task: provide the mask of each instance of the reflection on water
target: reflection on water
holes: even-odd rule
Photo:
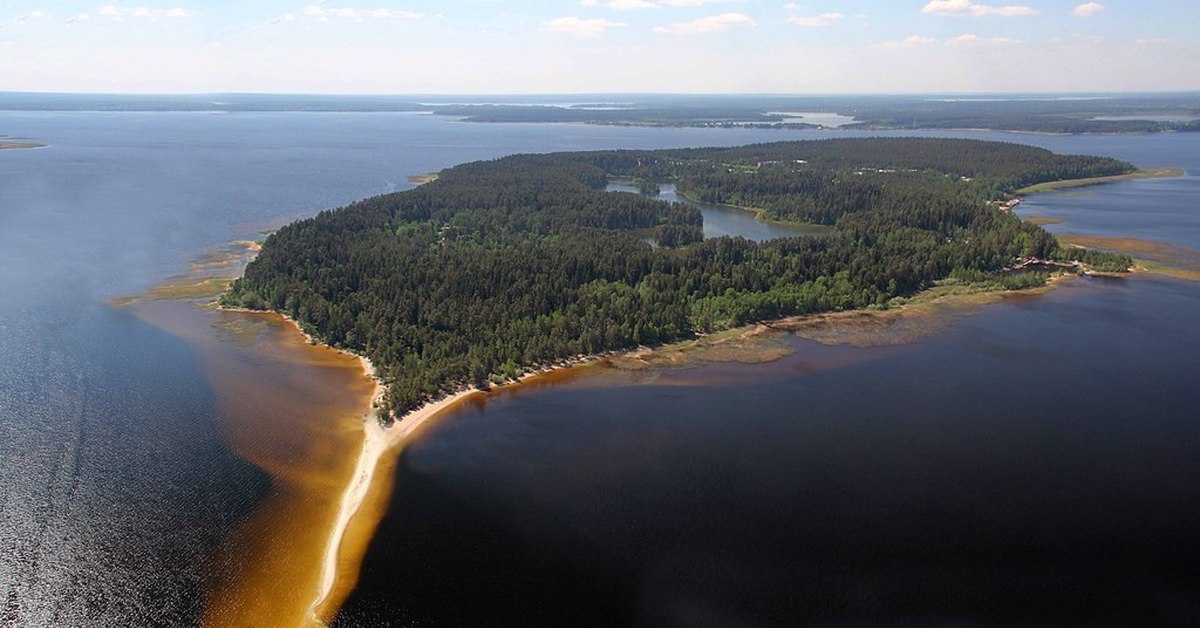
[[[816,225],[805,225],[761,220],[756,212],[731,206],[707,204],[690,200],[678,193],[674,184],[662,184],[656,198],[666,201],[684,203],[700,210],[704,219],[703,231],[706,238],[726,236],[740,236],[751,240],[760,241],[787,237],[825,235],[831,230],[827,227]],[[616,180],[609,183],[607,190],[612,191],[638,193],[638,188],[628,181]]]

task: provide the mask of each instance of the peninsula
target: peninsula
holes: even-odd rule
[[[267,238],[260,253],[221,300],[227,306],[280,311],[322,342],[369,357],[386,389],[378,414],[385,423],[446,394],[513,380],[529,369],[596,353],[672,342],[752,322],[809,313],[888,307],[945,280],[1007,289],[1037,286],[1046,281],[1045,263],[1083,264],[1107,271],[1126,271],[1133,263],[1128,257],[1063,246],[1041,227],[995,207],[1018,189],[1048,181],[1122,175],[1136,171],[1133,165],[1109,158],[1054,154],[1042,149],[1006,143],[924,138],[875,138],[763,144],[732,148],[584,152],[515,156],[457,166],[413,190],[374,197],[288,225]],[[604,191],[609,177],[674,183],[681,192],[703,201],[759,208],[768,219],[832,225],[828,235],[753,242],[740,238],[703,239],[699,210],[637,194]]]

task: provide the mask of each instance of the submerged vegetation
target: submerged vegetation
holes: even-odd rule
[[[599,352],[674,341],[751,322],[800,314],[872,307],[880,309],[948,278],[1015,289],[1045,282],[1044,272],[1005,272],[1020,260],[1082,259],[1086,264],[1128,268],[1128,258],[1060,249],[1053,235],[988,203],[1021,187],[1045,181],[1133,172],[1131,164],[1105,158],[1057,155],[1028,146],[965,140],[899,138],[777,143],[726,149],[588,152],[514,156],[453,167],[416,189],[371,198],[288,225],[268,238],[259,256],[223,297],[224,305],[283,311],[324,342],[365,353],[387,385],[386,411],[399,414],[445,392],[518,376],[526,367]],[[634,194],[603,191],[610,176],[647,183],[670,182],[711,202],[761,207],[769,217],[833,225],[829,235],[754,242],[741,238],[703,239],[699,210]],[[644,241],[648,232],[657,240],[657,248]]]

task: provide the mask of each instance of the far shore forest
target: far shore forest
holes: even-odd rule
[[[1126,174],[1137,168],[1112,158],[1058,154],[1025,145],[969,140],[918,138],[874,138],[771,143],[731,148],[602,151],[513,156],[448,168],[434,181],[411,190],[374,197],[288,225],[269,237],[255,260],[222,298],[223,305],[282,311],[321,341],[368,356],[388,389],[380,415],[389,420],[448,392],[510,380],[529,368],[581,355],[665,343],[756,321],[827,311],[889,307],[936,283],[957,282],[999,289],[1043,285],[1046,272],[1014,269],[1020,261],[1081,262],[1098,270],[1122,272],[1133,264],[1129,257],[1061,246],[1049,232],[997,206],[1016,190],[1043,182]],[[831,225],[828,234],[755,242],[736,237],[703,238],[701,213],[693,207],[653,199],[653,189],[666,181],[700,201],[756,208],[766,219]],[[632,178],[647,194],[604,191],[610,178]]]

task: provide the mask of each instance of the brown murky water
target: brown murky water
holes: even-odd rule
[[[353,357],[322,346],[310,345],[290,324],[277,315],[202,311],[180,301],[152,301],[135,306],[139,317],[185,338],[195,349],[219,400],[223,440],[232,451],[267,472],[273,481],[269,496],[214,557],[205,606],[205,624],[214,626],[301,625],[312,623],[312,605],[318,594],[323,556],[344,489],[352,477],[363,442],[362,422],[374,385]],[[362,558],[366,537],[360,543],[344,542],[341,563],[346,567]],[[364,506],[354,536],[367,537],[379,511]],[[339,582],[324,611],[330,615],[353,584],[352,580]],[[390,487],[379,486],[372,492],[385,494]],[[341,569],[341,574],[355,573],[356,569]]]

